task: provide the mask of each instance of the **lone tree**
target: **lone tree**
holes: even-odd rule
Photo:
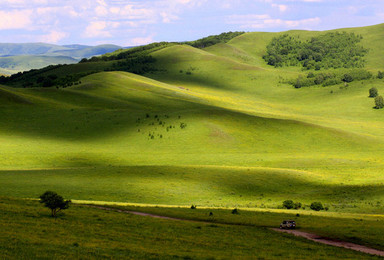
[[[374,98],[378,96],[378,92],[377,88],[373,87],[369,89],[369,97],[370,97]]]
[[[51,209],[51,215],[52,217],[56,217],[56,214],[61,210],[66,209],[68,208],[71,201],[70,200],[66,200],[64,201],[63,197],[59,195],[55,192],[51,191],[46,191],[45,193],[40,196],[40,203],[44,203],[44,206]]]
[[[375,107],[376,109],[380,109],[384,107],[384,100],[382,96],[379,96],[375,97]]]

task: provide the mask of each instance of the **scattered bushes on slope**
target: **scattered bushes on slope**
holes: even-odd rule
[[[336,85],[344,82],[347,83],[354,81],[365,80],[372,78],[372,74],[368,71],[363,69],[354,69],[350,70],[343,70],[335,71],[321,72],[317,73],[309,72],[306,78],[302,76],[288,82],[296,88],[306,87],[313,86],[317,85],[326,86]]]

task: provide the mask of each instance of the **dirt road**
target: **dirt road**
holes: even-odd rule
[[[296,236],[303,237],[310,240],[320,243],[334,246],[339,247],[341,247],[353,250],[375,255],[382,256],[384,257],[384,251],[377,250],[375,249],[360,245],[348,242],[337,240],[319,236],[315,234],[296,230],[288,230],[276,228],[271,229],[279,232],[292,234]]]
[[[384,257],[384,251],[378,250],[364,246],[352,243],[328,238],[319,236],[315,234],[296,230],[288,230],[276,228],[272,228],[270,229],[279,232],[292,234],[296,236],[303,237],[309,240],[321,243],[338,247],[341,247],[369,254],[376,255]],[[88,207],[117,212],[136,215],[169,220],[183,221],[203,223],[207,223],[210,224],[211,222],[184,219],[164,216],[147,213],[140,212],[120,209],[102,206],[93,205],[87,204],[80,204],[80,205]],[[224,223],[228,225],[230,223]]]

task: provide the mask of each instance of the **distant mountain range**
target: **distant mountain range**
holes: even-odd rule
[[[71,45],[58,45],[43,43],[0,43],[0,74],[5,74],[7,75],[32,69],[37,69],[45,67],[49,65],[64,64],[69,64],[78,62],[83,58],[89,58],[93,56],[102,55],[122,48],[124,47],[109,44],[93,46],[75,44]]]

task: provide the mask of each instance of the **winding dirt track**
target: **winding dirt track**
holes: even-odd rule
[[[319,236],[315,234],[296,230],[288,230],[276,228],[272,228],[270,229],[279,232],[286,233],[305,238],[312,241],[333,246],[346,248],[349,249],[365,253],[384,257],[384,251],[377,250],[372,248],[348,242],[333,239]],[[88,204],[79,204],[83,206],[100,209],[102,210],[113,211],[123,213],[149,217],[170,220],[183,221],[199,223],[206,223],[211,224],[212,222],[193,220],[184,219],[164,216],[147,213],[140,212],[120,209],[107,207]],[[230,225],[229,223],[225,223],[226,225]],[[232,225],[237,225],[236,223]]]
[[[314,241],[320,243],[334,246],[339,247],[341,247],[374,255],[383,256],[384,258],[384,251],[377,250],[375,249],[360,245],[348,242],[337,240],[319,236],[315,234],[296,230],[289,230],[274,228],[271,229],[273,230],[284,233],[292,234],[296,236],[303,237],[312,241]]]

